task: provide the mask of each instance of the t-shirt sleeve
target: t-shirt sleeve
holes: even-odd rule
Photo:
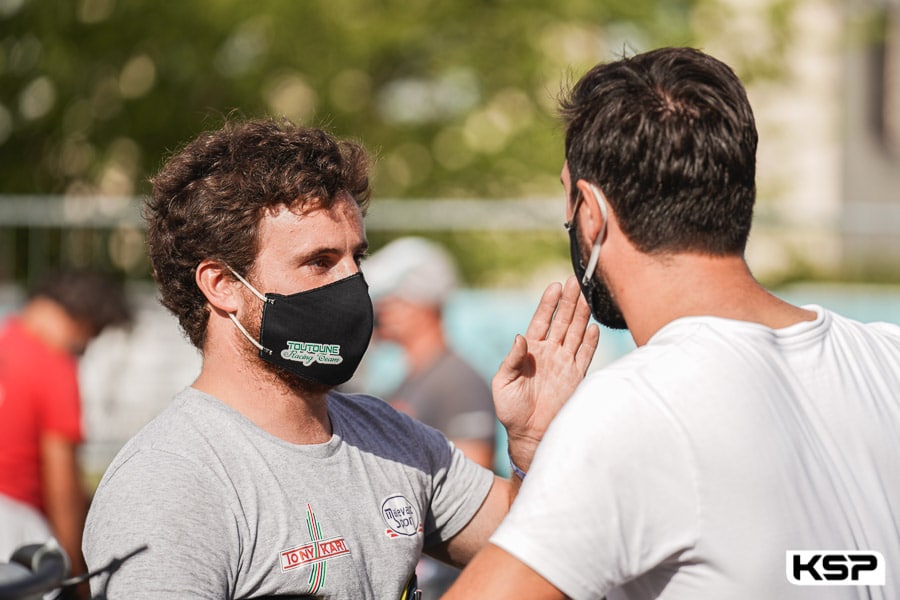
[[[134,454],[106,476],[95,494],[85,528],[83,548],[89,569],[93,571],[106,566],[111,560],[129,555],[146,545],[146,549],[127,559],[117,571],[91,580],[92,593],[96,595],[103,589],[110,600],[132,600],[170,598],[219,600],[232,597],[239,554],[237,520],[220,493],[214,477],[200,466],[172,454],[154,450],[144,450]]]
[[[416,421],[415,426],[419,428],[422,441],[431,459],[431,468],[432,496],[429,511],[425,521],[425,548],[430,547],[448,540],[464,528],[475,515],[485,499],[493,482],[493,473],[470,460],[440,432]]]
[[[561,411],[545,436],[510,513],[492,537],[490,541],[519,559],[573,599],[597,598],[690,547],[697,533],[697,490],[688,448],[669,418],[626,385],[585,383]]]
[[[83,442],[83,434],[81,418],[81,401],[77,376],[77,363],[70,357],[59,354],[52,357],[52,363],[41,366],[47,370],[36,379],[40,381],[41,391],[39,395],[39,410],[42,432],[58,435],[74,443]]]

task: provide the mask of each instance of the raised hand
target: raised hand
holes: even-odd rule
[[[564,286],[554,282],[545,291],[524,336],[517,335],[510,351],[499,368],[492,381],[493,397],[498,418],[507,430],[511,455],[517,466],[527,470],[537,446],[553,418],[584,377],[598,344],[599,329],[596,324],[589,324],[590,310],[582,295],[576,277],[570,276]]]

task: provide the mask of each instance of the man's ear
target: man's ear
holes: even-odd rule
[[[577,187],[582,196],[582,207],[581,209],[585,214],[579,224],[582,229],[582,234],[587,240],[592,240],[597,238],[607,223],[609,206],[605,199],[596,197],[603,192],[598,187],[583,179],[579,179],[576,184]],[[601,203],[606,206],[606,212],[601,207]]]
[[[240,299],[239,288],[242,284],[236,280],[229,268],[219,261],[206,259],[198,264],[195,275],[195,280],[198,287],[204,295],[211,306],[226,313],[236,313],[240,305]]]

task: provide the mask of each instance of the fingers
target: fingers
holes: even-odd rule
[[[547,337],[562,291],[562,287],[559,283],[555,282],[549,285],[544,292],[532,318],[525,335],[528,340],[543,340]]]
[[[546,340],[563,345],[574,354],[583,341],[586,328],[591,316],[590,309],[582,294],[576,277],[572,275],[565,281],[564,285],[554,282],[547,287],[532,318],[526,333],[527,338],[533,340]]]
[[[581,294],[576,281],[574,277],[569,277],[564,284],[562,293],[557,304],[557,308],[548,332],[547,339],[554,343],[560,343],[564,340],[572,322],[578,298]],[[572,288],[573,284],[575,289]]]
[[[598,346],[600,331],[599,326],[595,324],[591,324],[587,329],[584,335],[583,340],[575,355],[575,360],[576,366],[582,374],[586,374]]]
[[[591,318],[591,311],[588,304],[580,290],[576,280],[572,278],[575,282],[575,286],[577,289],[577,297],[571,324],[567,330],[564,345],[566,349],[574,353],[584,341],[586,329]]]

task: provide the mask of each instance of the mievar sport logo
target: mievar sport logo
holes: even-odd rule
[[[415,506],[401,494],[388,497],[382,504],[381,513],[387,528],[384,533],[389,537],[394,538],[401,536],[414,536],[424,529]]]

